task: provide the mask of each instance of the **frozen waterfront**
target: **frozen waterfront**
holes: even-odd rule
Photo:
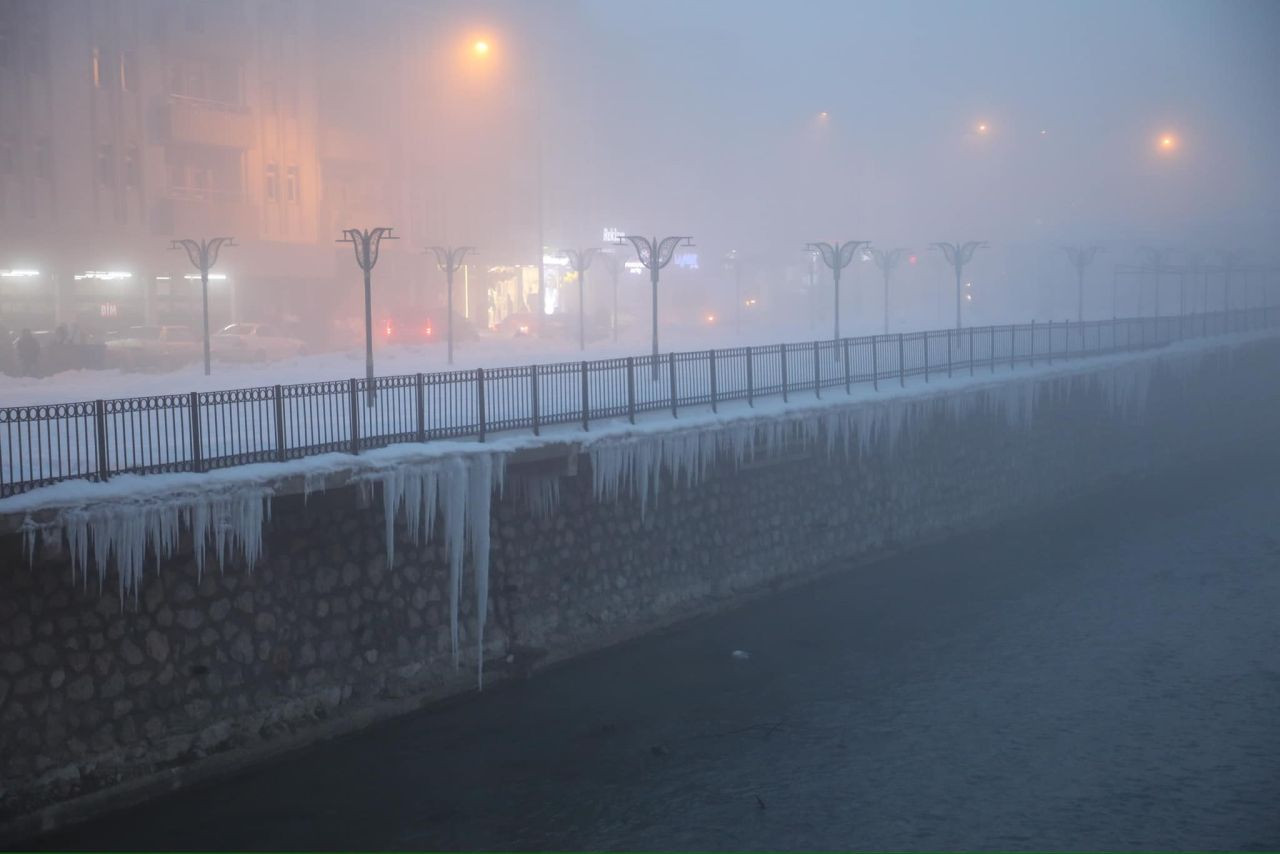
[[[1182,473],[1078,503],[1059,512],[889,560],[560,667],[525,683],[507,685],[325,744],[229,780],[191,790],[48,840],[50,846],[96,848],[1062,848],[1271,848],[1280,846],[1280,671],[1275,652],[1275,614],[1280,611],[1280,486],[1257,456],[1210,473]]]

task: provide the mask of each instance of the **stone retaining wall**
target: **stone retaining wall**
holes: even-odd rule
[[[265,533],[264,557],[250,573],[235,565],[198,574],[189,547],[146,577],[123,607],[114,581],[73,580],[66,549],[43,543],[29,562],[21,536],[0,538],[0,819],[13,836],[147,793],[155,781],[171,782],[219,766],[215,758],[252,759],[279,744],[294,744],[475,687],[475,600],[468,581],[461,602],[462,666],[455,668],[450,649],[447,563],[442,546],[397,539],[394,568],[387,568],[381,503],[350,487],[326,493],[277,498]],[[548,475],[511,467],[506,498],[494,501],[486,659],[487,679],[522,676],[539,666],[867,558],[1031,511],[1134,474],[1271,440],[1280,424],[1280,344],[1266,340],[1208,360],[1189,377],[1156,377],[1143,419],[1126,423],[1089,392],[1043,403],[1030,429],[1012,427],[996,412],[976,412],[958,425],[939,416],[915,423],[893,450],[879,443],[860,462],[829,456],[823,445],[792,445],[773,458],[735,467],[725,462],[696,487],[665,485],[642,517],[634,501],[596,502],[586,456],[559,478],[559,504],[548,517],[535,518],[519,495],[521,482]]]

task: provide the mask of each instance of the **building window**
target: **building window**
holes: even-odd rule
[[[298,166],[288,166],[286,172],[286,198],[289,203],[296,203],[300,202],[299,170]]]
[[[137,146],[130,146],[125,155],[125,187],[136,189],[140,186],[140,168],[139,151]]]
[[[272,202],[277,201],[279,192],[278,181],[278,169],[276,163],[267,163],[265,170],[265,186],[264,190],[266,200]]]
[[[121,89],[126,92],[135,92],[137,89],[137,69],[136,54],[130,51],[127,51],[121,54],[120,61],[120,81]]]
[[[97,175],[99,183],[106,187],[114,186],[115,178],[113,147],[109,144],[100,144],[97,150]]]
[[[93,84],[95,88],[100,88],[102,83],[101,74],[101,57],[99,48],[96,47],[92,49],[91,65]]]
[[[45,180],[50,180],[52,171],[52,159],[51,142],[48,137],[41,137],[35,143],[35,173],[38,178]]]

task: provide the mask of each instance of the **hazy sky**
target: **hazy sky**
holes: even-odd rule
[[[1229,240],[1228,230],[1271,233],[1280,221],[1276,201],[1280,175],[1274,151],[1280,128],[1280,2],[790,2],[750,0],[649,0],[643,4],[582,0],[581,11],[609,42],[613,68],[585,72],[610,76],[617,100],[598,109],[619,113],[606,132],[616,178],[643,170],[648,180],[630,196],[640,215],[662,216],[671,227],[733,232],[754,240],[784,233],[783,243],[810,236],[908,240],[985,238],[1001,240],[1211,235]],[[1162,155],[1155,146],[1165,132],[1176,136],[1176,151]]]

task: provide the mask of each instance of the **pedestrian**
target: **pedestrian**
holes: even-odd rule
[[[40,345],[29,328],[24,328],[20,334],[15,344],[15,351],[18,363],[19,375],[33,377],[37,376],[40,351]]]

